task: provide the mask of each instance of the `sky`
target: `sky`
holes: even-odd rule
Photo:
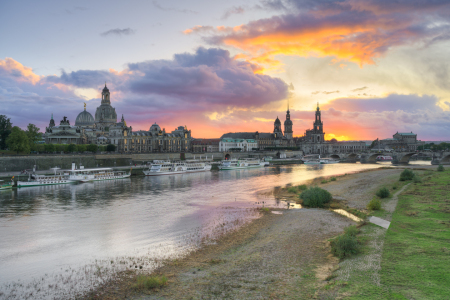
[[[57,123],[66,115],[73,125],[85,102],[92,116],[100,103],[101,91],[106,83],[111,92],[112,105],[134,130],[147,130],[155,122],[168,131],[186,125],[195,138],[219,138],[223,133],[243,131],[273,132],[273,121],[278,117],[284,122],[288,104],[291,114],[294,136],[301,136],[313,126],[315,106],[319,103],[327,139],[350,140],[370,140],[390,137],[397,132],[415,132],[420,140],[450,140],[450,0],[281,0],[215,1],[211,0],[83,1],[18,1],[0,1],[0,113],[10,118],[13,125],[25,128],[28,123],[36,124],[43,132],[48,125],[52,112]]]

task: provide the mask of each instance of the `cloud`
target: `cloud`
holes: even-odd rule
[[[230,17],[231,15],[236,14],[243,14],[245,11],[244,7],[240,6],[233,6],[233,7],[229,9],[225,12],[221,18],[223,20],[224,20]]]
[[[335,91],[324,91],[321,93],[328,95],[329,94],[338,93],[341,91],[337,90]]]
[[[67,9],[64,11],[68,14],[73,14],[77,12],[84,11],[88,10],[87,9],[86,7],[77,6],[69,9]]]
[[[163,11],[172,11],[181,13],[185,13],[198,14],[198,12],[196,11],[191,10],[187,9],[170,8],[161,6],[157,1],[152,1],[153,4],[155,8],[156,8]]]
[[[134,30],[130,28],[125,28],[123,29],[117,28],[113,29],[111,29],[105,32],[101,33],[100,34],[100,35],[105,37],[111,35],[121,36],[124,35],[131,35],[135,33],[135,30]]]
[[[319,91],[315,91],[310,94],[314,95],[318,94],[321,92]]]
[[[0,102],[2,106],[2,112],[12,118],[16,125],[25,126],[31,121],[42,128],[46,126],[51,112],[55,113],[55,119],[65,114],[73,123],[84,102],[88,100],[88,110],[93,114],[100,103],[100,99],[86,99],[82,96],[84,91],[92,91],[98,98],[106,80],[112,94],[111,100],[119,115],[124,114],[133,128],[145,129],[150,122],[163,121],[178,127],[178,121],[200,129],[208,125],[212,128],[217,124],[206,116],[215,113],[226,116],[236,111],[256,110],[269,104],[288,98],[289,86],[283,81],[277,78],[254,73],[255,66],[249,63],[233,59],[227,50],[199,48],[193,53],[179,53],[169,60],[152,60],[129,64],[123,71],[108,70],[81,70],[70,72],[62,71],[60,75],[42,76],[35,75],[31,68],[26,67],[12,59],[0,60]]]
[[[369,87],[365,86],[364,87],[353,89],[352,92],[362,91],[368,88]]]
[[[333,57],[336,64],[342,61],[354,62],[362,67],[367,64],[375,64],[376,60],[382,57],[392,48],[407,45],[425,45],[430,41],[446,40],[450,26],[448,22],[450,14],[450,1],[392,1],[378,0],[362,1],[358,0],[312,1],[292,1],[276,2],[284,7],[286,3],[295,8],[285,14],[269,18],[252,21],[246,24],[232,27],[219,26],[214,28],[214,32],[190,29],[190,33],[202,34],[204,41],[212,45],[221,45],[237,48],[249,57],[249,61],[259,64],[271,65],[279,63],[275,58],[280,55],[298,56],[307,57],[311,56],[326,57]]]

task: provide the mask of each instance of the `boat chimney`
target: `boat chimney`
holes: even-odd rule
[[[75,163],[72,163],[72,170],[75,170]]]
[[[35,173],[36,169],[36,165],[34,165],[33,168],[33,173]]]

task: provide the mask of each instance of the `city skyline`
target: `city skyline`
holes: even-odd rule
[[[0,99],[3,113],[12,119],[13,124],[23,128],[29,123],[36,124],[43,132],[53,112],[56,121],[66,116],[73,123],[86,102],[91,115],[100,102],[101,89],[106,81],[111,91],[111,101],[119,116],[123,115],[134,130],[147,130],[155,122],[169,130],[186,124],[197,138],[215,138],[226,132],[255,131],[271,131],[274,118],[284,116],[289,99],[294,136],[300,136],[311,126],[316,103],[320,102],[327,139],[350,140],[369,140],[391,136],[395,132],[415,132],[424,140],[445,140],[450,126],[450,88],[448,59],[450,6],[446,1],[398,1],[394,3],[383,1],[230,1],[226,3],[198,1],[133,2],[127,6],[119,1],[79,2],[75,5],[46,1],[40,6],[27,1],[0,4],[1,28],[4,44],[0,50]],[[22,23],[14,22],[20,15],[24,16]]]

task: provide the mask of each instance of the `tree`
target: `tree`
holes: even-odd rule
[[[36,143],[40,141],[42,137],[42,133],[39,132],[40,128],[36,127],[35,125],[30,123],[31,124],[28,124],[26,133],[27,135],[30,147],[31,150],[34,151],[36,150]]]
[[[83,144],[79,144],[81,145],[77,145],[77,149],[79,153],[80,152],[82,153],[86,151],[87,150],[87,146]]]
[[[12,128],[12,123],[10,122],[10,118],[8,118],[4,115],[0,115],[0,149],[2,150],[6,149],[6,141],[11,132]]]
[[[69,152],[73,152],[77,151],[77,146],[74,144],[70,144],[69,146],[68,144],[67,151]]]
[[[25,131],[16,126],[14,126],[11,131],[6,141],[6,143],[9,149],[18,153],[21,152],[29,153],[30,152],[30,148],[29,144],[28,137]]]
[[[49,152],[50,153],[56,152],[55,151],[55,145],[51,144],[46,144],[45,147],[45,151]]]
[[[116,150],[116,146],[113,144],[109,144],[108,146],[107,144],[106,151],[110,152],[114,152]]]
[[[99,147],[95,144],[89,144],[87,147],[87,151],[89,151],[95,153],[97,152],[98,148]]]

